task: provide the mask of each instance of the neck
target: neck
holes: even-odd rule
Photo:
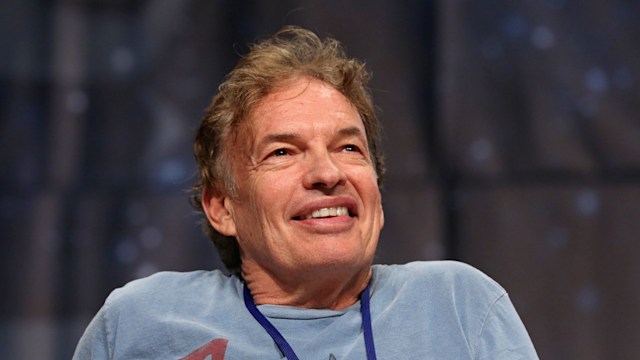
[[[325,271],[302,273],[298,272],[295,276],[277,276],[265,271],[254,271],[243,266],[243,275],[256,305],[266,304],[291,306],[305,308],[328,309],[338,310],[352,305],[358,301],[360,294],[367,285],[371,277],[371,266],[356,272],[340,273]]]

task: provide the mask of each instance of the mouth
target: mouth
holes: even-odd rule
[[[314,210],[307,214],[300,215],[293,218],[295,220],[303,220],[316,219],[336,217],[343,216],[347,216],[352,217],[355,215],[349,211],[348,207],[344,206],[339,206],[337,207],[327,207],[321,208]]]

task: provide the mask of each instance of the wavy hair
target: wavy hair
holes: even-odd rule
[[[300,76],[313,77],[330,85],[346,97],[357,110],[364,124],[370,153],[378,178],[378,185],[381,186],[384,173],[384,163],[380,148],[381,129],[368,87],[370,76],[363,62],[347,57],[343,47],[336,39],[328,38],[323,40],[311,31],[293,26],[286,26],[271,37],[250,46],[250,50],[226,77],[204,113],[194,139],[194,153],[198,168],[197,179],[191,194],[191,204],[197,211],[204,213],[202,202],[205,192],[223,192],[234,197],[236,191],[228,148],[231,140],[237,136],[240,126],[257,103],[279,85]],[[239,274],[241,267],[240,249],[236,238],[219,234],[204,217],[203,222],[204,229],[216,247],[221,259],[229,271]]]

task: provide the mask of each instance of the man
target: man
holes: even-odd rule
[[[314,33],[291,26],[253,47],[228,76],[203,117],[194,145],[200,175],[193,202],[206,215],[206,226],[232,276],[219,272],[161,273],[133,282],[113,292],[87,329],[76,350],[75,359],[155,359],[399,359],[536,359],[536,352],[504,289],[474,268],[455,262],[425,262],[391,266],[371,265],[384,219],[380,192],[383,164],[379,148],[379,126],[366,85],[368,76],[362,63],[346,57],[337,40],[320,40]]]

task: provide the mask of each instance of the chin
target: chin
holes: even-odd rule
[[[328,270],[332,269],[339,270],[348,270],[352,273],[354,269],[358,269],[369,264],[365,260],[364,262],[362,258],[354,256],[347,257],[345,256],[330,256],[328,257],[324,257],[320,259],[316,258],[308,263],[308,268],[323,268]]]

